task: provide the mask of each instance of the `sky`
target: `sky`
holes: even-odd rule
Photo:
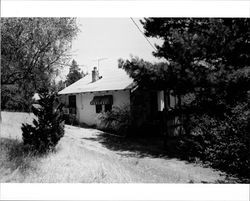
[[[99,71],[100,75],[104,75],[116,72],[118,69],[118,58],[126,59],[130,59],[131,55],[136,56],[143,59],[148,61],[155,62],[160,61],[152,55],[153,49],[144,37],[133,23],[130,18],[77,18],[77,23],[80,29],[77,37],[72,43],[72,59],[75,59],[79,66],[84,72],[89,71],[90,73],[93,67],[98,65],[97,59],[106,58],[99,62]],[[152,44],[160,44],[161,42],[159,39],[149,38]],[[62,78],[69,72],[69,68],[65,68],[62,72],[60,77]],[[143,32],[143,28],[139,21],[139,19],[135,18],[135,21]]]

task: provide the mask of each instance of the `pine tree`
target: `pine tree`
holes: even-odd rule
[[[83,72],[80,72],[80,69],[76,61],[74,60],[73,60],[71,65],[70,68],[68,75],[67,74],[66,85],[68,86],[72,84],[80,79],[84,76]]]
[[[22,124],[23,138],[24,145],[28,145],[31,149],[41,153],[47,152],[54,149],[57,144],[64,134],[64,123],[62,109],[62,105],[58,103],[56,98],[56,94],[48,91],[48,89],[43,89],[39,94],[40,99],[38,100],[38,104],[33,104],[32,109],[33,112],[38,118],[33,120],[33,125],[27,124]]]
[[[195,94],[196,101],[191,102],[201,109],[206,111],[209,107],[209,112],[217,113],[219,115],[223,115],[227,107],[231,105],[234,106],[239,101],[243,102],[247,101],[247,95],[250,88],[250,72],[249,68],[250,60],[250,56],[249,52],[250,46],[249,40],[250,28],[250,20],[247,18],[228,19],[198,18],[147,18],[141,21],[146,37],[152,37],[159,38],[164,42],[160,45],[156,45],[156,50],[153,55],[162,59],[166,59],[170,62],[154,64],[138,58],[133,58],[129,60],[119,60],[119,67],[127,71],[130,76],[140,85],[148,87],[154,87],[157,89],[172,91],[179,96],[184,96],[190,93]]]
[[[119,60],[119,67],[123,69],[141,86],[169,91],[173,91],[175,95],[183,97],[182,102],[186,104],[173,110],[170,112],[186,116],[184,124],[186,135],[182,135],[176,149],[178,154],[183,158],[201,157],[200,159],[211,162],[212,166],[225,170],[232,173],[237,173],[249,177],[250,151],[249,119],[250,109],[249,99],[250,85],[250,44],[249,40],[250,32],[250,22],[249,18],[226,18],[222,19],[216,18],[172,18],[147,18],[141,21],[146,36],[158,38],[162,39],[162,45],[156,45],[156,51],[152,53],[154,56],[167,59],[170,62],[153,64],[138,58],[133,58],[129,60]],[[169,117],[169,112],[164,116]],[[171,146],[169,150],[174,151]]]

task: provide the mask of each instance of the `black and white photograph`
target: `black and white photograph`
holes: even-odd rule
[[[64,183],[99,184],[250,184],[250,32],[250,18],[240,17],[149,17],[1,17],[1,98],[0,183]]]
[[[202,18],[144,18],[140,19],[126,18],[122,19],[82,18],[1,18],[1,57],[2,61],[1,70],[1,115],[2,119],[1,150],[1,182],[20,182],[131,183],[231,183],[249,181],[249,145],[250,51],[250,20],[241,18],[236,19]]]

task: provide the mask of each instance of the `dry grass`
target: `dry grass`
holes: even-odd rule
[[[205,168],[174,159],[153,158],[147,157],[142,158],[134,156],[128,157],[123,156],[102,146],[99,142],[94,140],[90,141],[83,138],[90,137],[95,139],[99,131],[92,129],[86,129],[68,126],[65,129],[65,135],[59,143],[55,152],[50,153],[46,155],[40,156],[34,155],[23,148],[21,137],[22,136],[21,129],[21,122],[31,122],[32,115],[24,113],[18,113],[2,112],[1,134],[0,149],[0,182],[44,182],[49,183],[53,182],[96,183],[133,183],[138,182],[177,183],[200,182],[204,181],[211,183],[221,180],[223,181],[225,177],[220,175],[220,173],[209,168]]]
[[[1,134],[0,145],[0,177],[1,182],[48,182],[46,183],[55,182],[85,182],[89,183],[96,182],[106,183],[115,182],[129,182],[136,181],[135,179],[131,180],[131,173],[124,169],[124,167],[116,160],[109,156],[86,149],[80,143],[76,143],[75,139],[65,136],[59,144],[55,152],[42,156],[34,155],[26,150],[24,148],[22,142],[21,124],[24,122],[32,122],[33,115],[22,113],[18,113],[2,112]],[[132,178],[136,178],[135,174]]]

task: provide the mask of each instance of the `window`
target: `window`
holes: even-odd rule
[[[112,105],[110,104],[105,104],[105,112],[111,111],[112,109]]]
[[[106,112],[111,111],[112,109],[113,100],[113,96],[111,95],[106,95],[102,96],[94,96],[92,100],[90,101],[90,105],[95,105],[96,109],[96,113],[99,113],[103,111]]]
[[[96,106],[96,113],[98,113],[102,112],[102,105],[98,104]]]

